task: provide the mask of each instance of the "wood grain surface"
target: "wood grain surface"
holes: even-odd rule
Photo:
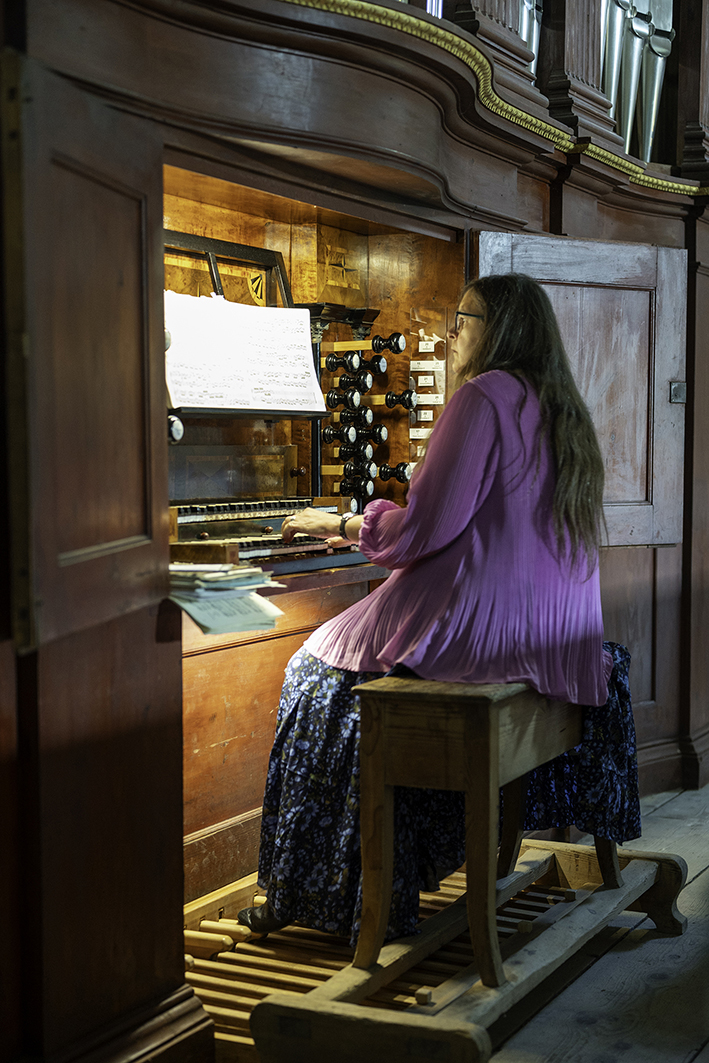
[[[709,970],[709,840],[704,826],[709,808],[709,790],[698,791],[665,794],[643,803],[649,810],[643,819],[643,837],[625,848],[673,853],[685,858],[689,866],[688,884],[680,895],[679,908],[688,918],[688,929],[682,938],[668,938],[656,933],[650,921],[632,913],[624,913],[610,924],[618,928],[615,943],[580,977],[493,1054],[494,1063],[617,1063],[688,1063],[706,1059],[709,1040],[709,1009],[706,1004]]]

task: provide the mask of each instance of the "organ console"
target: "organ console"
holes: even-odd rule
[[[376,465],[373,447],[385,444],[391,436],[385,424],[375,423],[372,406],[413,409],[417,401],[413,386],[399,394],[370,395],[376,378],[389,371],[385,350],[395,358],[406,349],[406,337],[399,331],[367,338],[378,312],[322,303],[309,305],[315,374],[323,390],[329,424],[296,428],[297,411],[289,429],[274,429],[278,420],[289,416],[284,409],[271,421],[251,422],[251,432],[273,437],[282,436],[284,445],[271,445],[249,438],[248,423],[241,429],[194,428],[188,418],[187,429],[172,410],[167,424],[171,447],[171,495],[172,559],[193,562],[257,561],[269,567],[314,559],[316,568],[322,563],[341,563],[324,541],[298,534],[286,547],[279,532],[284,519],[306,506],[319,506],[330,512],[342,511],[344,496],[353,496],[344,506],[358,512],[375,493],[375,478],[407,484],[410,473],[407,463]],[[189,256],[188,266],[205,255],[214,292],[223,296],[225,291],[220,272],[228,261],[230,246],[170,231],[166,236],[169,253]],[[250,262],[267,272],[266,292],[272,306],[276,303],[276,280],[284,306],[293,306],[282,259],[277,254],[235,244],[233,259],[242,266]],[[352,338],[323,342],[324,332],[332,326],[348,327]],[[310,464],[304,462],[304,453],[294,439],[303,440],[305,430],[310,437]],[[339,444],[329,460],[322,461],[322,445]],[[347,549],[346,563],[365,560],[358,552]],[[333,477],[328,494],[321,489],[322,477]],[[234,417],[248,417],[249,411],[232,411]],[[334,375],[328,385],[322,374]],[[253,416],[268,417],[267,413],[254,411]],[[214,448],[214,438],[225,444]],[[190,417],[196,410],[183,410]]]

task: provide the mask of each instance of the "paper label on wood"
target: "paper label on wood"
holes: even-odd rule
[[[166,373],[171,402],[174,407],[325,413],[324,399],[315,374],[310,335],[310,316],[307,310],[252,306],[227,301],[220,297],[197,297],[165,291],[165,326],[171,337],[171,344],[166,354]]]

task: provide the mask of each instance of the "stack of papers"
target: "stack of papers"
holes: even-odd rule
[[[190,564],[172,563],[170,567],[170,598],[188,614],[205,634],[233,633],[255,630],[267,630],[273,628],[277,617],[284,613],[271,602],[257,593],[259,589],[272,586],[279,587],[284,585],[272,582],[270,574],[255,566],[227,564]]]

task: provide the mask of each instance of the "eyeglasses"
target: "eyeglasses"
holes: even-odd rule
[[[483,314],[465,312],[457,311],[455,315],[454,326],[454,332],[459,333],[464,323],[461,319],[466,317],[475,318],[480,320],[484,320],[485,315]]]

